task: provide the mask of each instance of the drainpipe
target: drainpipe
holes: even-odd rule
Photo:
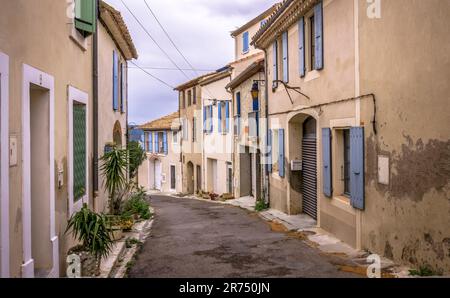
[[[96,198],[98,195],[99,186],[98,188],[99,181],[98,176],[99,175],[98,168],[98,106],[98,24],[99,8],[98,1],[95,1],[95,11],[96,29],[93,35],[93,207],[96,211]]]
[[[265,83],[265,105],[266,127],[266,152],[267,150],[267,146],[269,139],[269,109],[268,105],[269,103],[268,98],[269,100],[269,95],[268,70],[268,66],[267,51],[268,50],[264,49],[265,61],[265,69],[264,73],[266,85]],[[264,183],[264,196],[267,206],[270,206],[270,185],[269,181],[270,177],[269,178],[270,173],[268,172],[268,168],[267,164],[265,166],[264,172],[265,172],[264,178],[265,176]],[[267,163],[267,155],[266,157],[266,163]]]

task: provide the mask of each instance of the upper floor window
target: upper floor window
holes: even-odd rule
[[[195,142],[197,141],[197,120],[195,116],[194,117],[192,121],[192,141]]]
[[[188,99],[187,97],[188,105],[189,106],[191,106],[192,100],[192,92],[190,89],[188,92],[188,97],[187,95]]]
[[[172,136],[173,144],[178,144],[178,131],[172,131]]]
[[[196,87],[194,87],[192,91],[193,91],[193,95],[192,102],[195,106],[197,102],[196,95]]]
[[[249,32],[247,31],[243,33],[243,48],[242,50],[244,54],[249,52]]]
[[[185,107],[185,92],[184,90],[180,92],[180,105],[181,109],[184,109]]]
[[[95,32],[96,26],[96,16],[95,11],[96,7],[95,0],[75,0],[75,28],[79,30],[85,37]]]
[[[299,20],[298,26],[299,38],[299,71],[301,77],[305,76],[307,71],[320,70],[324,68],[323,35],[323,9],[322,2],[319,2],[312,10]]]

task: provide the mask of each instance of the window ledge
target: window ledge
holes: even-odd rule
[[[312,70],[314,71],[310,71],[305,75],[304,80],[304,82],[307,82],[315,80],[319,78],[320,78],[320,72],[316,70]]]
[[[69,28],[69,36],[72,41],[82,50],[85,52],[85,50],[86,52],[88,47],[87,38],[82,35],[75,27],[75,26],[74,22],[68,24]]]
[[[331,204],[336,207],[341,209],[353,215],[356,215],[355,209],[351,206],[350,198],[342,195],[343,196],[334,196],[332,200],[331,199]]]

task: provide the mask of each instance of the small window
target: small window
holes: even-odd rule
[[[271,150],[272,154],[272,172],[274,173],[278,173],[279,169],[279,162],[278,164],[279,156],[279,130],[275,129],[273,130],[272,131],[272,146]]]
[[[343,151],[344,155],[343,160],[344,161],[343,166],[344,170],[343,171],[344,189],[344,193],[346,196],[350,196],[350,144],[350,130],[346,129],[343,133],[343,140],[344,138],[343,147],[344,145]]]
[[[309,29],[310,34],[309,37],[310,45],[309,49],[310,57],[309,66],[310,64],[310,70],[314,70],[315,68],[315,23],[315,18],[313,14],[309,19],[309,25],[310,31]]]
[[[193,97],[192,101],[194,102],[192,102],[195,106],[197,102],[196,95],[196,87],[194,87],[193,90]]]
[[[244,54],[249,52],[249,33],[248,31],[243,33],[243,52]]]
[[[195,116],[192,121],[192,141],[195,142],[197,141],[197,122]]]
[[[180,92],[180,103],[181,109],[184,109],[186,107],[185,102],[185,92],[184,90]]]
[[[164,132],[158,132],[158,153],[164,153]]]
[[[173,143],[176,144],[178,144],[178,131],[173,131],[172,134]]]
[[[190,89],[188,92],[188,106],[191,106],[192,100],[192,92]]]

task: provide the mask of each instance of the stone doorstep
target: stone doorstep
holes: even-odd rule
[[[120,240],[114,243],[112,251],[106,259],[102,259],[100,269],[101,275],[97,278],[110,278],[115,268],[118,267],[119,260],[124,259],[128,256],[130,250],[134,249],[133,256],[135,252],[136,247],[128,248],[126,246],[126,240],[130,238],[135,238],[141,241],[145,240],[144,236],[150,232],[151,226],[153,222],[153,217],[151,219],[139,222],[134,225],[131,231],[123,233],[123,238]],[[151,209],[152,214],[154,209]],[[117,273],[113,276],[116,277]]]

